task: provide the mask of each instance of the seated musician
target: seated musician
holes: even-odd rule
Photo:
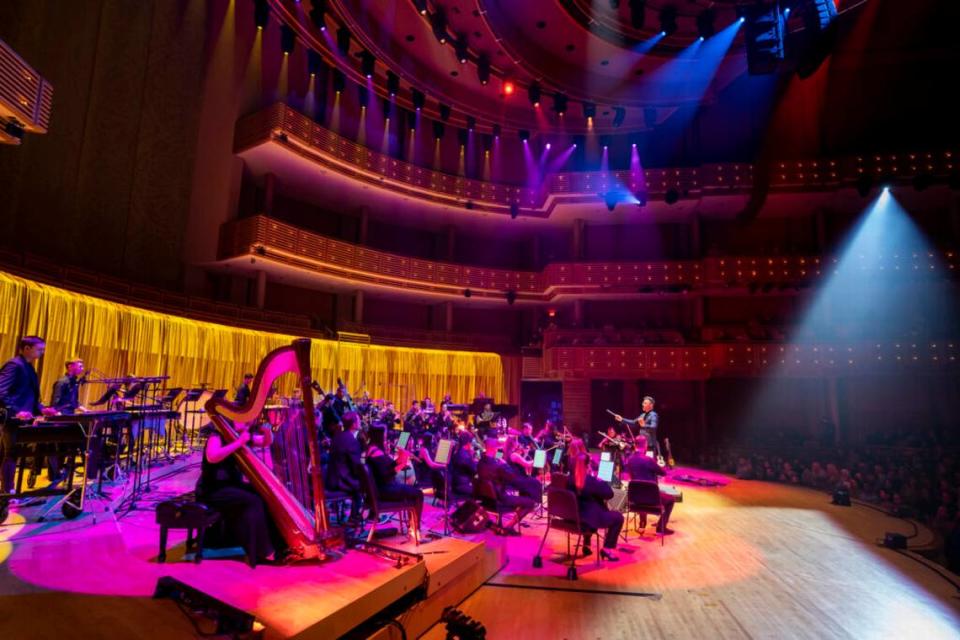
[[[504,454],[503,458],[515,473],[522,476],[529,476],[533,469],[533,462],[525,457],[526,449],[520,446],[518,437],[512,435],[507,437],[503,447]]]
[[[397,459],[393,458],[386,453],[385,442],[385,428],[377,426],[372,426],[369,431],[369,442],[366,453],[367,463],[378,492],[380,499],[386,502],[395,502],[404,503],[415,507],[417,527],[421,521],[424,499],[423,491],[417,487],[404,484],[397,481],[397,473],[406,466],[409,461],[409,453],[401,449],[397,450]],[[414,537],[420,537],[418,532]]]
[[[226,445],[219,434],[211,428],[205,447],[196,493],[198,501],[220,513],[225,529],[225,538],[238,543],[244,550],[250,564],[274,562],[283,548],[283,541],[269,516],[266,505],[244,476],[233,453],[249,444],[256,447],[268,447],[272,440],[272,430],[265,429],[253,436],[247,423],[238,421],[233,425],[239,437]]]
[[[512,470],[507,463],[497,459],[496,455],[501,446],[497,438],[488,438],[485,442],[485,449],[484,456],[477,464],[477,480],[488,481],[492,484],[496,498],[498,504],[513,508],[515,516],[513,520],[504,526],[505,532],[515,536],[520,534],[516,528],[520,523],[535,507],[537,503],[534,496],[539,496],[540,488],[539,484],[534,478],[523,478]],[[519,495],[508,494],[507,488],[516,490]],[[536,485],[536,489],[531,488],[531,483]]]
[[[13,450],[17,441],[17,434],[22,424],[32,421],[36,417],[42,415],[56,415],[56,409],[44,407],[40,402],[39,381],[34,364],[45,352],[45,340],[36,336],[27,336],[20,339],[16,356],[6,362],[0,369],[0,409],[4,410],[5,418],[0,436],[0,491],[11,494],[14,490],[14,479],[16,468],[16,461]],[[17,501],[10,503],[16,505]]]
[[[454,493],[464,495],[472,495],[474,490],[474,479],[477,474],[476,452],[474,446],[475,439],[473,433],[466,431],[462,431],[457,436],[458,446],[451,462],[451,488]]]
[[[379,420],[389,429],[396,429],[400,428],[401,421],[395,409],[393,401],[387,401]]]
[[[579,512],[581,523],[594,530],[605,529],[603,549],[600,553],[601,557],[611,561],[617,561],[618,557],[614,553],[624,521],[623,514],[608,508],[606,502],[615,496],[609,484],[600,480],[589,473],[589,454],[582,439],[574,438],[571,442],[568,450],[571,472],[568,488],[577,495]],[[590,542],[591,534],[586,534],[583,547],[584,556],[591,553]]]
[[[524,422],[521,428],[521,432],[518,438],[518,444],[522,447],[528,450],[536,447],[536,443],[533,436],[533,425],[528,422]]]
[[[423,418],[419,400],[413,400],[411,403],[411,407],[405,415],[403,421],[403,430],[416,434],[421,430]]]
[[[325,484],[329,489],[346,493],[350,496],[351,508],[349,519],[355,523],[361,520],[361,504],[362,500],[361,487],[362,464],[361,460],[362,446],[358,439],[360,431],[360,422],[359,415],[354,412],[347,412],[343,417],[343,423],[344,429],[333,437],[329,459],[326,469]]]
[[[434,459],[436,448],[434,443],[435,439],[433,433],[424,433],[418,440],[409,447],[416,470],[415,478],[423,482],[429,481],[429,486],[439,486],[443,481],[443,471],[446,465],[438,463]]]
[[[654,460],[646,454],[647,444],[644,436],[640,434],[637,438],[636,452],[625,462],[624,469],[630,480],[641,480],[651,482],[658,482],[659,477],[667,474]],[[664,515],[657,524],[657,533],[668,535],[674,532],[667,527],[676,500],[670,495],[661,491],[661,498],[664,509]]]

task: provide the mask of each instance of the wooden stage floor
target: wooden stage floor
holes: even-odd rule
[[[835,507],[825,494],[806,489],[729,478],[687,469],[698,476],[721,479],[727,485],[713,488],[683,485],[684,499],[676,508],[670,526],[676,530],[662,548],[649,527],[641,538],[632,530],[615,563],[579,560],[579,581],[564,580],[565,535],[554,531],[547,540],[540,570],[530,565],[544,526],[535,518],[519,538],[486,534],[437,540],[421,546],[426,562],[397,569],[388,561],[359,552],[320,566],[249,568],[238,560],[207,559],[200,565],[182,561],[183,535],[172,533],[167,564],[156,563],[157,530],[151,510],[138,510],[120,518],[99,511],[96,524],[88,513],[74,521],[29,524],[16,512],[0,529],[0,637],[186,638],[197,635],[188,620],[169,602],[149,599],[158,578],[167,574],[257,616],[269,637],[336,637],[426,580],[431,598],[396,617],[411,635],[436,640],[446,637],[441,625],[428,628],[439,617],[440,599],[453,604],[486,626],[488,638],[613,639],[654,638],[960,638],[960,601],[955,588],[920,562],[875,544],[886,531],[914,532],[913,525],[865,506]],[[197,476],[195,467],[157,484],[156,499],[185,491]],[[918,548],[932,543],[931,533],[921,526],[909,545]],[[400,638],[396,627],[385,627],[376,638]],[[428,506],[427,525],[437,524],[440,512]]]

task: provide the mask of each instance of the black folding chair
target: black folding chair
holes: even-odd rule
[[[367,508],[368,506],[371,525],[367,539],[368,543],[373,540],[380,515],[391,514],[396,514],[402,527],[406,523],[408,535],[412,533],[415,543],[419,546],[419,524],[417,517],[415,505],[407,502],[382,502],[379,498],[379,494],[370,472],[366,467],[361,467],[361,481]]]
[[[577,580],[576,561],[583,535],[596,533],[594,530],[581,523],[577,498],[575,494],[570,490],[551,487],[547,489],[547,509],[548,515],[547,526],[536,555],[533,560],[533,567],[542,568],[541,552],[551,527],[565,532],[567,540],[567,553],[570,558],[570,564],[568,568],[566,578],[572,580]],[[574,534],[578,536],[571,555],[570,547],[570,537]],[[596,561],[599,566],[600,544],[599,534],[597,535],[597,548]]]
[[[515,506],[506,504],[501,501],[491,480],[476,478],[474,481],[474,496],[488,512],[493,512],[497,514],[497,527],[502,530],[502,517],[504,513],[516,510]]]
[[[627,505],[628,513],[633,515],[636,523],[637,514],[646,514],[657,515],[661,520],[665,511],[659,486],[656,481],[632,480],[628,483],[627,494]],[[663,547],[665,534],[661,531],[660,535],[661,541]],[[626,533],[628,527],[623,529]]]

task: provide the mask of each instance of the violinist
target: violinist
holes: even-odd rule
[[[512,435],[507,437],[503,447],[504,454],[503,458],[515,473],[519,475],[528,476],[532,473],[533,463],[525,457],[524,451],[519,445],[518,437]]]
[[[571,473],[569,489],[576,493],[581,523],[594,530],[605,529],[604,544],[599,556],[609,561],[619,561],[614,552],[624,521],[623,514],[607,508],[607,501],[614,497],[613,491],[610,485],[589,474],[589,455],[582,439],[573,438],[568,448],[568,456],[571,467]],[[591,554],[590,541],[591,534],[586,534],[582,551],[585,556]]]
[[[528,422],[522,423],[522,425],[520,434],[517,439],[520,446],[528,452],[538,448],[533,436],[533,425]]]
[[[369,442],[366,453],[366,460],[381,500],[388,502],[398,502],[414,507],[416,523],[411,523],[411,527],[414,531],[414,538],[419,540],[419,527],[423,510],[424,496],[423,491],[414,486],[403,484],[397,481],[397,474],[409,463],[410,454],[402,449],[398,449],[396,459],[389,456],[385,449],[385,431],[383,427],[374,426],[369,429]]]

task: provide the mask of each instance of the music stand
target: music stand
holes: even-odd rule
[[[201,412],[196,409],[195,403],[200,399],[204,392],[204,387],[200,387],[192,389],[188,389],[181,403],[185,406],[184,414],[189,416],[189,424],[188,428],[190,432],[190,438],[188,447],[192,452],[194,449],[194,440],[196,433],[196,423],[197,415]]]
[[[443,466],[444,497],[443,495],[444,504],[443,527],[442,536],[448,536],[453,533],[450,523],[450,466],[453,441],[449,439],[441,439],[438,443],[436,456],[433,461]]]
[[[109,385],[101,397],[95,402],[91,403],[92,406],[97,406],[102,405],[108,402],[118,393],[120,389],[120,385]]]

